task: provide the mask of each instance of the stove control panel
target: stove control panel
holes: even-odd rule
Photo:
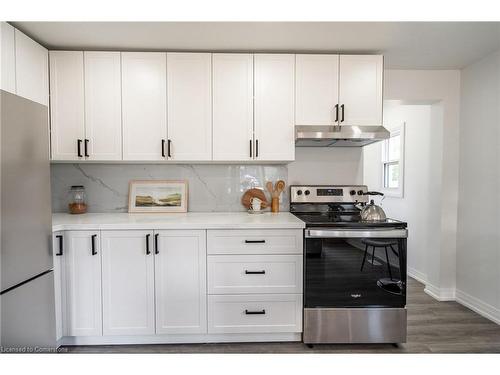
[[[368,196],[362,194],[368,191],[367,186],[363,185],[353,185],[355,186],[339,185],[325,186],[321,185],[309,186],[301,186],[295,185],[290,187],[290,199],[291,203],[359,203],[368,201]]]

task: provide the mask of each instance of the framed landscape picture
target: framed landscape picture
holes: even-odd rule
[[[187,212],[188,192],[187,181],[150,180],[132,180],[129,185],[129,213],[162,213]]]

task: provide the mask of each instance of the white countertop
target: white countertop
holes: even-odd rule
[[[98,213],[90,213],[78,215],[55,213],[52,218],[53,231],[68,230],[95,230],[118,229],[300,229],[305,227],[305,223],[288,212],[275,213],[251,214],[244,212],[190,212],[186,213],[158,214]]]

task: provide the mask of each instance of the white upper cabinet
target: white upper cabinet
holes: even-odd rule
[[[84,160],[84,155],[85,123],[84,104],[84,77],[83,52],[79,51],[50,51],[50,88],[51,102],[50,106],[51,120],[51,148],[53,160]]]
[[[167,82],[168,134],[169,143],[168,148],[170,160],[212,160],[212,107],[211,84],[211,53],[167,53]]]
[[[48,50],[16,29],[15,32],[15,44],[16,54],[15,58],[16,70],[16,91],[18,95],[47,106],[48,102]]]
[[[213,92],[213,160],[224,161],[245,161],[253,159],[253,54],[213,54],[212,66]]]
[[[5,22],[0,22],[0,34],[1,64],[0,62],[1,69],[0,76],[1,74],[0,87],[1,89],[9,92],[15,94],[16,92],[15,60],[15,28]]]
[[[320,55],[306,54],[304,55],[296,55],[296,109],[295,125],[334,125],[338,122],[339,60],[339,55]]]
[[[166,86],[166,53],[121,52],[122,62],[122,114],[123,136],[123,160],[166,160],[166,147],[162,147],[167,141],[167,109]],[[196,137],[191,133],[192,138]]]
[[[339,87],[340,125],[366,126],[378,126],[382,125],[383,87],[383,55],[340,55],[340,82]]]
[[[256,160],[265,161],[287,161],[294,160],[295,154],[294,124],[295,68],[295,54],[255,54],[254,59],[254,123],[255,139],[254,156]]]
[[[155,232],[155,241],[158,245],[155,251],[156,325],[156,334],[178,334],[207,333],[206,261],[206,232],[202,230],[163,230]]]
[[[102,275],[103,305],[103,335],[111,335],[155,334],[154,293],[154,257],[152,249],[152,231],[130,230],[126,231],[102,231]]]
[[[84,54],[85,100],[85,140],[87,144],[87,160],[122,160],[122,154],[121,96],[121,69],[120,52],[86,52]]]

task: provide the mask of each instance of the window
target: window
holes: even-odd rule
[[[392,130],[389,139],[383,141],[382,148],[382,179],[383,177],[382,186],[385,194],[389,196],[399,197],[403,197],[403,169],[404,165],[403,161],[404,151],[404,123],[401,126]]]

